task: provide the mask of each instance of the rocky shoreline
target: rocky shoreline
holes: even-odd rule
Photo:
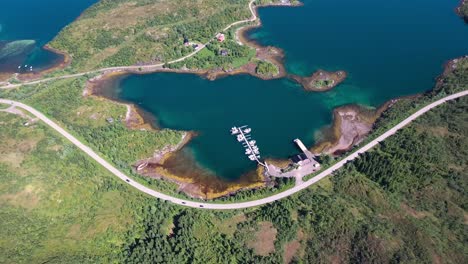
[[[460,4],[458,6],[455,10],[458,15],[468,24],[468,0],[460,0]]]
[[[173,147],[168,146],[157,152],[151,158],[140,160],[134,164],[135,171],[139,174],[143,176],[155,179],[163,179],[174,183],[178,185],[178,191],[183,192],[190,197],[200,199],[209,200],[232,195],[242,190],[251,190],[266,187],[270,180],[258,169],[242,176],[240,179],[234,182],[228,182],[208,173],[197,167],[187,158],[183,159],[179,159],[181,149],[186,145],[195,134],[187,132],[179,144]],[[178,169],[174,169],[174,163],[177,166],[184,163],[186,167],[182,170]]]
[[[373,109],[358,105],[347,105],[334,109],[333,114],[333,122],[331,126],[323,129],[321,133],[327,136],[321,140],[314,146],[310,149],[313,153],[322,154],[328,154],[338,156],[348,151],[358,144],[372,131],[373,125],[382,112],[392,106],[397,100],[391,100],[377,109]]]
[[[178,185],[178,191],[184,193],[190,197],[205,200],[210,200],[233,195],[240,191],[247,190],[253,190],[263,188],[268,185],[270,179],[260,176],[256,179],[251,176],[247,178],[254,178],[247,181],[242,181],[230,183],[231,182],[224,182],[218,179],[211,179],[211,183],[203,179],[200,180],[196,177],[186,177],[177,175],[173,173],[161,164],[153,163],[138,173],[143,176],[155,179],[167,180],[167,181],[172,182]]]
[[[452,59],[448,61],[444,64],[444,68],[443,72],[436,80],[436,85],[441,85],[442,80],[443,82],[444,76],[445,76],[451,73],[458,67],[458,63],[459,63],[462,61],[468,61],[468,55],[466,55],[464,56]]]
[[[47,74],[51,73],[57,70],[65,69],[67,67],[71,64],[71,58],[67,53],[53,48],[47,45],[46,44],[43,48],[43,49],[53,53],[60,56],[61,60],[57,63],[45,69],[35,72],[19,74],[17,75],[17,79],[21,81],[30,81],[38,79],[42,77]]]

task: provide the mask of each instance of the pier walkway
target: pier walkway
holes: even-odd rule
[[[245,134],[243,130],[247,128],[247,126],[242,126],[240,127],[236,127],[236,128],[241,136],[242,136],[242,140],[243,140],[245,145],[243,146],[248,149],[249,149],[253,156],[255,160],[259,165],[264,166],[268,171],[266,164],[261,162],[258,157],[255,150],[253,148],[252,144],[250,144],[249,140],[249,136]]]
[[[314,159],[314,155],[307,149],[300,139],[295,139],[294,141],[301,150],[307,157],[309,159],[312,161],[316,161]]]

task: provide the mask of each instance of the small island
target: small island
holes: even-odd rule
[[[347,76],[347,72],[343,71],[330,72],[322,70],[318,70],[310,76],[306,77],[295,75],[289,75],[289,79],[290,78],[303,86],[305,90],[312,91],[327,91],[332,89],[344,81]]]

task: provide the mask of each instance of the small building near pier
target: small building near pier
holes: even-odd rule
[[[302,166],[310,163],[311,161],[307,156],[306,154],[302,153],[291,157],[291,159],[294,163],[300,165],[298,166]]]

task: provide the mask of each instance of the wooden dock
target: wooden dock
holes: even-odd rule
[[[254,142],[252,145],[252,139],[250,135],[250,134],[251,129],[247,127],[249,126],[244,125],[246,126],[234,127],[231,130],[231,134],[234,135],[241,136],[241,140],[238,141],[243,142],[243,144],[244,148],[249,151],[248,155],[246,151],[246,155],[253,156],[253,160],[255,160],[259,165],[263,166],[268,169],[266,163],[261,162],[259,158],[260,156],[258,149]],[[244,132],[248,130],[248,133]]]

